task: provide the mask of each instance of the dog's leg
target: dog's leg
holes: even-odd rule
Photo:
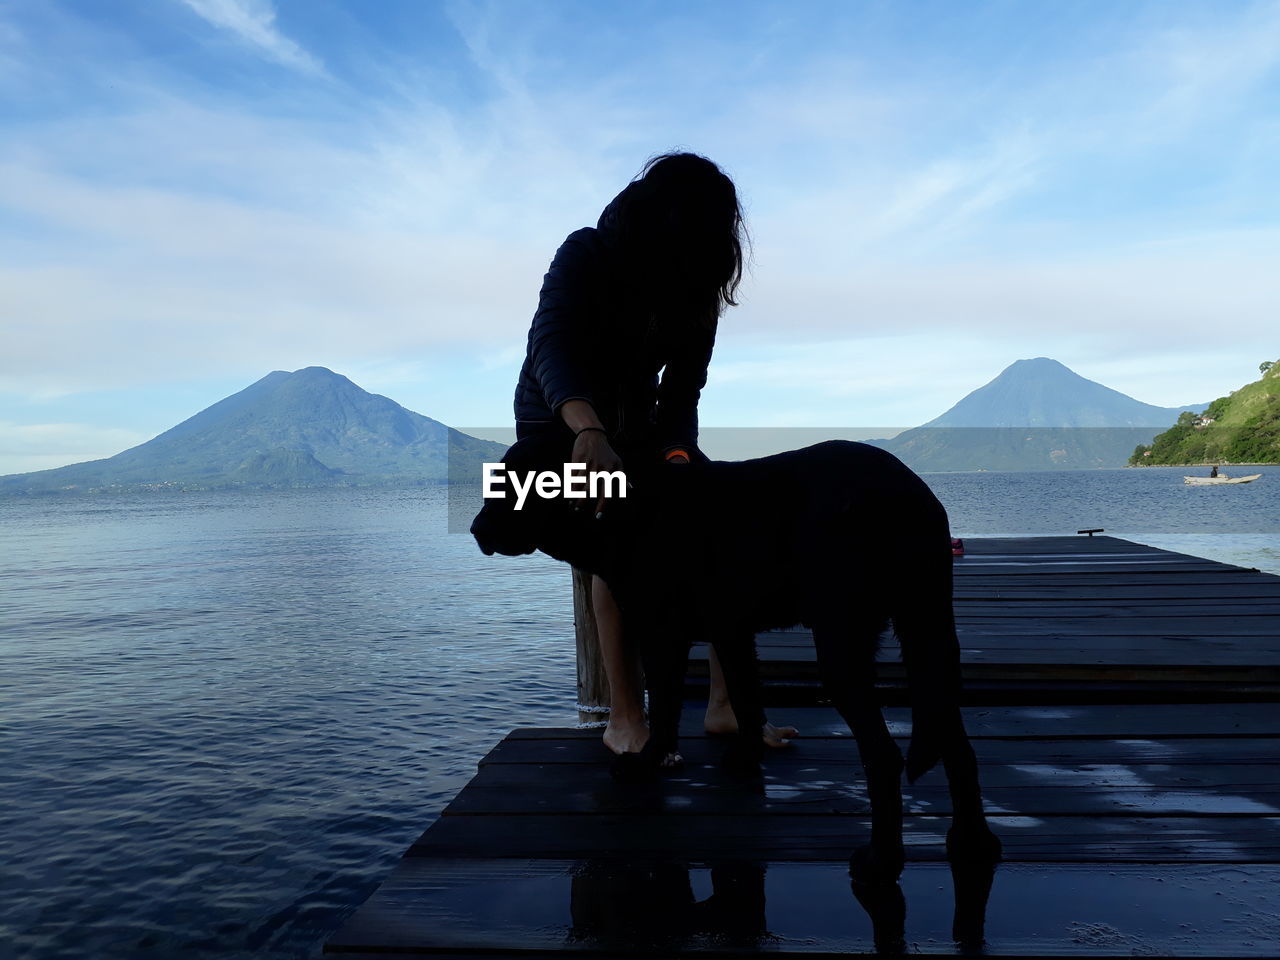
[[[855,876],[850,883],[853,895],[869,916],[873,926],[873,943],[877,954],[896,957],[908,953],[905,937],[906,902],[900,884],[896,882],[884,882],[862,883]]]
[[[920,605],[895,617],[894,626],[902,646],[911,688],[913,725],[911,749],[908,754],[908,777],[914,781],[940,758],[946,771],[954,821],[946,839],[949,858],[992,863],[999,859],[1000,843],[986,825],[975,753],[966,732],[959,704],[961,684],[959,646],[950,602]]]
[[[756,659],[753,634],[726,629],[717,631],[711,638],[712,645],[720,661],[731,706],[739,729],[729,741],[730,745],[724,758],[725,765],[735,774],[749,778],[759,777],[763,747],[760,732],[765,720]]]
[[[651,760],[659,765],[669,766],[678,760],[679,723],[684,699],[684,686],[688,663],[689,642],[684,634],[669,627],[659,628],[656,624],[646,627],[642,658],[649,697],[649,715],[650,737],[645,749],[651,756]]]
[[[946,847],[952,875],[955,900],[952,933],[953,939],[966,947],[983,944],[986,909],[997,863],[1001,857],[1001,843],[987,825],[982,804],[976,756],[965,731],[959,709],[955,708],[953,717],[948,719],[948,727],[953,731],[944,747],[943,759],[953,811],[953,823],[946,836]]]
[[[872,825],[870,845],[857,850],[851,859],[851,875],[860,884],[896,881],[901,873],[905,858],[902,834],[903,817],[900,780],[904,765],[902,754],[889,732],[875,697],[875,653],[880,624],[867,624],[858,631],[839,623],[815,624],[813,630],[819,667],[824,686],[834,706],[848,724],[857,742],[871,804]]]
[[[944,718],[949,734],[943,746],[943,763],[953,810],[953,826],[951,832],[968,836],[952,840],[949,833],[948,848],[950,854],[971,857],[985,857],[991,852],[992,844],[998,859],[999,844],[987,827],[981,794],[976,756],[965,730],[959,707],[946,709]]]
[[[683,703],[683,691],[688,659],[688,643],[684,635],[667,628],[660,629],[645,619],[636,619],[634,628],[630,620],[626,628],[640,639],[642,661],[649,698],[649,738],[640,753],[624,753],[615,758],[611,771],[615,779],[628,782],[653,779],[661,767],[674,765],[677,754],[679,721]]]
[[[986,907],[1002,845],[986,824],[975,753],[965,730],[959,703],[961,689],[960,652],[951,600],[951,570],[949,564],[928,581],[936,585],[935,597],[900,603],[893,623],[901,644],[911,688],[913,726],[911,750],[908,755],[908,777],[914,781],[940,758],[946,773],[954,818],[945,840],[955,893],[952,937],[966,947],[982,944]]]

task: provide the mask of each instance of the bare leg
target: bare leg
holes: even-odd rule
[[[732,734],[738,731],[737,721],[731,706],[723,669],[715,649],[711,646],[709,653],[710,690],[704,725],[705,732],[713,734]],[[792,726],[777,727],[766,721],[762,729],[762,739],[766,746],[780,748],[788,746],[791,738],[798,736],[798,730]]]
[[[639,666],[633,650],[628,649],[623,633],[620,611],[607,585],[597,576],[592,577],[592,600],[604,669],[609,683],[611,708],[603,739],[606,746],[616,754],[639,752],[647,742],[649,734],[644,715]]]

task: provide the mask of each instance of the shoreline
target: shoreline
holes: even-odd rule
[[[1223,461],[1214,463],[1209,462],[1172,464],[1158,463],[1136,464],[1125,464],[1126,469],[1132,468],[1141,469],[1151,467],[1207,468],[1211,468],[1216,465],[1220,468],[1225,467],[1279,466],[1280,463],[1270,462],[1231,462]]]

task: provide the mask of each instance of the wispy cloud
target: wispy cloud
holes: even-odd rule
[[[242,43],[252,48],[271,61],[306,73],[323,74],[324,68],[320,60],[278,30],[275,24],[276,12],[270,0],[181,0],[185,5],[210,24],[231,34]]]
[[[1245,7],[1238,17],[1213,17],[1193,25],[1171,23],[1157,33],[1143,50],[1134,53],[1134,63],[1158,91],[1147,113],[1146,129],[1179,134],[1207,113],[1232,115],[1245,106],[1244,96],[1280,68],[1280,3],[1271,0]]]
[[[338,6],[299,4],[284,9],[314,52],[286,35],[267,0],[182,0],[225,38],[194,66],[168,55],[176,33],[163,16],[125,25],[66,12],[53,30],[36,15],[0,28],[0,75],[27,76],[24,115],[0,151],[0,325],[0,389],[28,396],[155,382],[176,376],[242,377],[323,362],[436,417],[456,401],[472,422],[506,420],[512,378],[544,268],[564,234],[591,221],[648,154],[679,144],[710,154],[734,174],[748,203],[757,261],[744,304],[724,319],[707,411],[731,423],[767,405],[748,396],[750,384],[767,383],[778,408],[770,414],[906,422],[931,417],[1008,360],[1045,354],[1073,364],[1108,356],[1107,383],[1136,382],[1153,403],[1205,399],[1154,393],[1142,370],[1194,370],[1207,332],[1230,320],[1232,350],[1267,353],[1280,285],[1270,264],[1280,231],[1276,127],[1261,119],[1275,94],[1280,4],[1060,12],[1061,41],[1030,12],[981,5],[931,34],[904,5],[874,18],[838,2],[818,16],[783,17],[773,5],[744,4],[732,23],[692,10],[637,14],[615,5],[468,5],[396,7],[396,24],[434,10],[430,36],[374,23],[393,3],[360,5],[360,49],[332,27]],[[93,79],[61,70],[45,35],[94,53]],[[238,47],[284,67],[261,92]],[[414,377],[437,383],[430,395],[403,389]],[[341,64],[342,84],[312,82]]]

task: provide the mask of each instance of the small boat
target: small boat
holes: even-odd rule
[[[1230,477],[1220,474],[1215,477],[1184,476],[1184,483],[1188,485],[1223,485],[1248,483],[1260,478],[1263,474],[1256,474],[1240,477]]]

